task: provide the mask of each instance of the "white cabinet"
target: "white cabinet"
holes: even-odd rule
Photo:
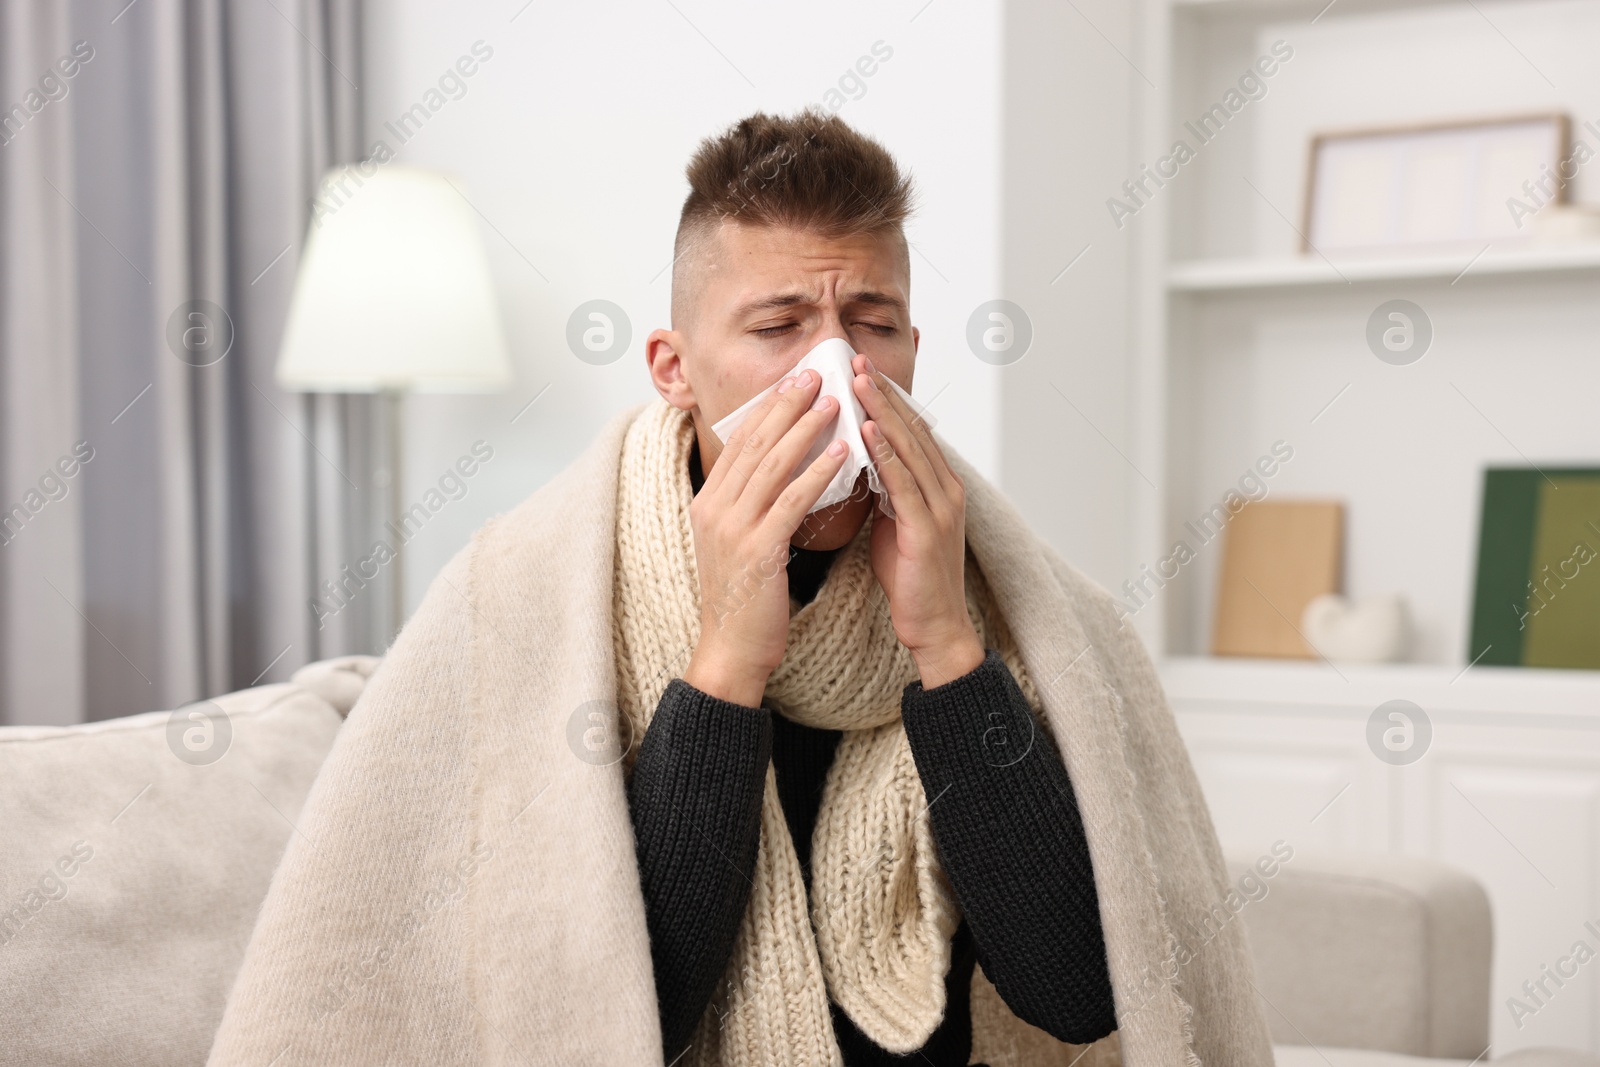
[[[1408,666],[1333,668],[1325,664],[1175,658],[1162,663],[1163,681],[1226,850],[1258,855],[1280,837],[1297,847],[1383,851],[1433,858],[1469,871],[1486,886],[1493,908],[1495,931],[1491,1058],[1519,1048],[1552,1045],[1600,1050],[1600,960],[1563,966],[1577,975],[1557,982],[1540,971],[1567,956],[1581,939],[1600,952],[1600,939],[1584,927],[1591,920],[1600,930],[1600,675],[1584,672]],[[1368,747],[1368,722],[1379,705],[1398,698],[1420,706],[1432,732],[1424,752],[1413,762],[1392,766]],[[1506,1002],[1519,997],[1535,1013],[1516,1018]],[[1523,991],[1524,981],[1534,983],[1536,1000]]]

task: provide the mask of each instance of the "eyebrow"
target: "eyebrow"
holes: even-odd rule
[[[777,310],[811,303],[811,297],[807,294],[796,292],[776,294],[745,303],[736,309],[735,316],[742,317],[764,311]],[[849,304],[860,304],[905,310],[906,303],[896,295],[874,290],[863,290],[847,294],[844,303]]]

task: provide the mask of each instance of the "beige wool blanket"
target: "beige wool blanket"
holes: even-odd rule
[[[438,576],[353,708],[314,784],[260,914],[209,1059],[214,1065],[375,1064],[659,1064],[663,1061],[651,959],[621,759],[594,758],[596,727],[637,745],[618,679],[616,600],[619,480],[629,426],[661,413],[659,399],[616,415],[577,460],[510,513],[489,522]],[[1256,1003],[1244,927],[1232,923],[1201,946],[1179,942],[1229,890],[1219,847],[1192,768],[1149,660],[1133,631],[1120,627],[1112,601],[1031,532],[1012,505],[940,438],[940,446],[967,488],[967,545],[1043,720],[1073,780],[1094,867],[1120,1030],[1088,1051],[1064,1045],[1013,1017],[980,973],[973,980],[974,1060],[1000,1067],[1091,1065],[1269,1067],[1272,1049]],[[836,1048],[760,1048],[760,1065],[836,1064]]]

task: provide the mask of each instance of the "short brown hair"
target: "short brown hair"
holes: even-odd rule
[[[690,189],[683,205],[675,241],[672,300],[674,321],[679,322],[686,303],[685,279],[694,272],[691,264],[678,267],[725,218],[752,225],[805,228],[831,238],[890,232],[900,235],[904,257],[903,221],[915,210],[912,182],[882,145],[832,115],[810,107],[787,119],[758,112],[736,123],[720,135],[703,140],[685,169]]]

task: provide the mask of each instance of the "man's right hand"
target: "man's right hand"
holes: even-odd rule
[[[704,693],[750,707],[759,707],[767,680],[786,650],[789,615],[787,566],[791,537],[844,462],[848,449],[838,439],[791,484],[785,481],[837,413],[837,400],[826,396],[813,408],[821,377],[809,369],[757,406],[730,436],[689,507],[701,591],[701,634],[682,678]]]

